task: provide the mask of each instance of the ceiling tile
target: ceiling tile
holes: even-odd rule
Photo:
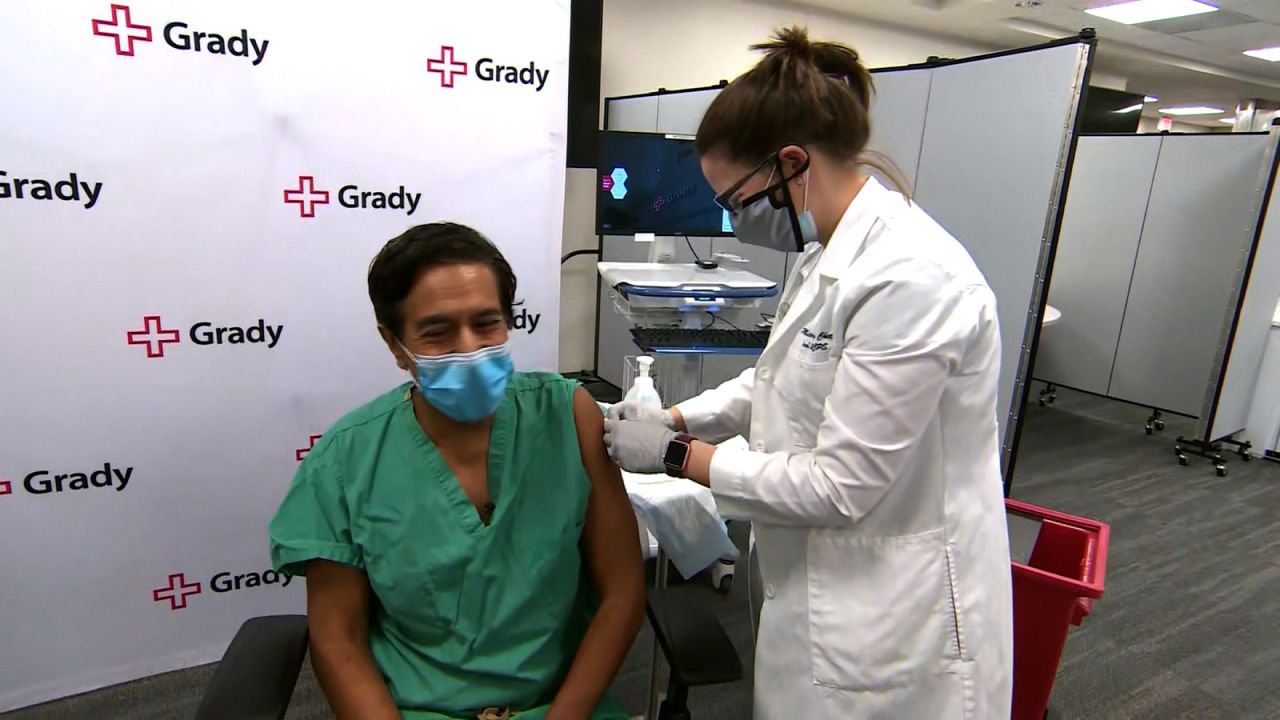
[[[1253,17],[1258,20],[1280,24],[1280,3],[1276,0],[1225,0],[1219,4],[1224,8]]]
[[[1231,27],[1224,27],[1180,34],[1181,37],[1228,50],[1236,51],[1280,45],[1280,26],[1262,22],[1255,22]]]
[[[1242,25],[1254,22],[1254,17],[1222,9],[1215,12],[1180,17],[1140,24],[1140,27],[1153,31],[1170,34],[1177,34],[1210,29]]]

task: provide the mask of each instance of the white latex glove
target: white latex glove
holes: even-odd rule
[[[629,421],[633,420],[657,423],[673,430],[677,429],[671,410],[660,410],[633,401],[628,403],[624,401],[611,406],[607,413],[607,418],[614,421],[625,420]]]
[[[649,474],[666,472],[663,459],[668,444],[675,434],[672,430],[660,422],[637,420],[624,420],[606,419],[604,423],[604,439],[609,455],[619,467],[630,472]]]

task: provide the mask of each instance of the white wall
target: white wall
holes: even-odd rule
[[[602,97],[649,92],[660,86],[671,89],[713,84],[722,79],[731,80],[751,68],[760,55],[747,50],[751,44],[763,41],[778,27],[791,24],[807,25],[813,38],[843,41],[856,49],[869,67],[898,65],[924,61],[928,56],[963,57],[992,49],[875,25],[843,16],[734,0],[606,0],[602,48]]]
[[[722,79],[731,80],[752,67],[760,55],[749,51],[749,45],[766,40],[776,27],[791,24],[806,25],[814,38],[843,41],[856,49],[870,68],[923,62],[930,56],[965,57],[994,49],[872,24],[838,15],[731,0],[605,0],[602,45],[602,98],[655,91],[660,87],[677,89],[715,84]],[[560,367],[563,372],[591,368],[594,351],[595,277],[593,258],[581,257],[571,260],[562,271]],[[568,170],[563,252],[594,246],[594,172],[587,170]]]
[[[1091,72],[1089,82],[1089,87],[1099,87],[1121,91],[1128,91],[1128,82],[1127,78],[1117,75],[1109,74],[1099,71],[1095,67]]]

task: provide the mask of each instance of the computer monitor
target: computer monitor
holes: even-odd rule
[[[624,235],[643,233],[672,236],[729,236],[733,234],[727,213],[714,202],[715,194],[703,175],[693,140],[683,137],[659,134],[607,131],[601,133],[597,191],[597,232],[601,234]]]
[[[1134,133],[1138,131],[1145,100],[1145,95],[1113,90],[1101,87],[1089,86],[1083,98],[1080,118],[1076,128],[1078,133]]]

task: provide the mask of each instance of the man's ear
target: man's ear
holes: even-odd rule
[[[404,355],[404,353],[399,342],[393,333],[380,323],[377,327],[379,333],[387,347],[395,359],[397,366],[402,370],[409,371],[412,366],[407,364],[408,360]]]

